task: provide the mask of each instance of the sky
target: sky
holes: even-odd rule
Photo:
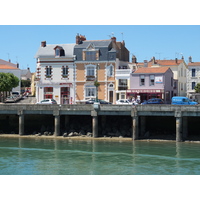
[[[40,46],[41,41],[45,41],[49,44],[58,44],[75,43],[75,38],[77,33],[85,35],[87,40],[97,40],[110,39],[111,36],[115,36],[118,42],[124,40],[126,47],[130,53],[130,60],[133,54],[136,56],[138,62],[142,62],[145,60],[150,60],[153,56],[157,59],[174,59],[176,58],[181,59],[182,55],[187,63],[190,55],[194,62],[200,62],[200,25],[0,25],[0,59],[6,60],[10,59],[12,63],[19,63],[21,69],[26,69],[28,66],[31,70],[31,72],[35,72],[36,64],[35,54]]]

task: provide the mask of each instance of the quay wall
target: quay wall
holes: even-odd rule
[[[192,137],[200,138],[198,131],[198,126],[200,122],[200,105],[191,106],[163,105],[139,105],[135,106],[129,105],[48,105],[26,104],[0,104],[0,133],[10,132],[21,135],[32,134],[31,131],[39,132],[43,128],[43,132],[47,129],[56,136],[61,136],[66,132],[66,136],[70,132],[80,132],[84,135],[91,131],[91,136],[96,137],[105,136],[109,137],[114,136],[125,137],[129,137],[134,140],[143,139],[149,139],[153,138],[160,139],[170,139],[175,140],[178,142],[190,139]]]

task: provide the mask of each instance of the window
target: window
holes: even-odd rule
[[[144,86],[145,84],[145,76],[144,75],[140,75],[140,86]]]
[[[56,48],[55,53],[56,56],[60,56],[60,49],[58,48]]]
[[[95,74],[95,72],[94,67],[87,67],[87,76],[94,76]]]
[[[49,77],[51,77],[52,73],[52,67],[50,66],[46,66],[46,75],[44,76]]]
[[[86,98],[95,98],[96,96],[96,87],[92,85],[89,85],[85,87],[85,94]]]
[[[61,46],[57,46],[53,49],[55,50],[55,55],[56,57],[65,56],[65,54],[64,50]]]
[[[86,60],[96,60],[96,51],[86,51]]]
[[[194,82],[192,82],[192,90],[194,90],[196,83]]]
[[[95,74],[96,66],[92,65],[88,65],[87,67],[86,65],[86,80],[89,81],[94,81],[95,79]]]
[[[192,77],[195,77],[196,75],[196,69],[192,69]]]
[[[62,66],[62,75],[63,77],[67,77],[69,72],[68,67],[69,66]]]
[[[155,82],[155,76],[154,75],[150,75],[150,86],[153,86]]]
[[[114,67],[112,65],[108,67],[107,70],[107,75],[108,77],[112,77],[114,74]]]
[[[127,80],[128,79],[119,79],[118,91],[119,90],[127,90],[128,89]]]

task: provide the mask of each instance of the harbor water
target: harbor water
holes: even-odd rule
[[[0,174],[3,175],[200,175],[200,143],[184,142],[177,143],[173,141],[140,141],[110,140],[105,140],[81,139],[77,140],[71,139],[56,139],[52,138],[50,139],[38,137],[36,138],[12,138],[0,137]]]

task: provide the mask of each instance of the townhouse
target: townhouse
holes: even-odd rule
[[[75,61],[76,69],[76,102],[79,103],[89,99],[98,97],[98,98],[114,103],[121,95],[125,95],[125,92],[127,88],[127,80],[131,76],[126,72],[129,59],[129,51],[126,49],[124,41],[122,42],[117,42],[115,36],[108,40],[86,40],[86,36],[78,35],[76,37],[76,44],[74,48],[74,54],[76,57]],[[95,80],[99,85],[98,89],[94,84]]]
[[[131,73],[130,84],[130,88],[127,92],[127,98],[130,99],[140,99],[141,101],[142,102],[149,99],[154,98],[159,98],[163,99],[165,103],[169,103],[171,102],[171,98],[174,94],[173,83],[173,74],[172,70],[168,67],[151,67],[147,68],[143,67],[139,68]]]
[[[193,63],[192,58],[190,55],[189,60],[188,66],[187,81],[187,96],[190,97],[195,93],[195,90],[194,89],[198,82],[199,84],[200,82],[200,62],[194,62]]]
[[[47,44],[46,41],[42,41],[40,46],[35,56],[37,63],[36,73],[35,77],[36,85],[35,84],[36,90],[36,98],[38,102],[44,99],[49,99],[53,98],[60,104],[68,104],[75,103],[75,89],[74,91],[75,84],[74,69],[75,71],[74,59],[74,55],[73,53],[75,44]]]

